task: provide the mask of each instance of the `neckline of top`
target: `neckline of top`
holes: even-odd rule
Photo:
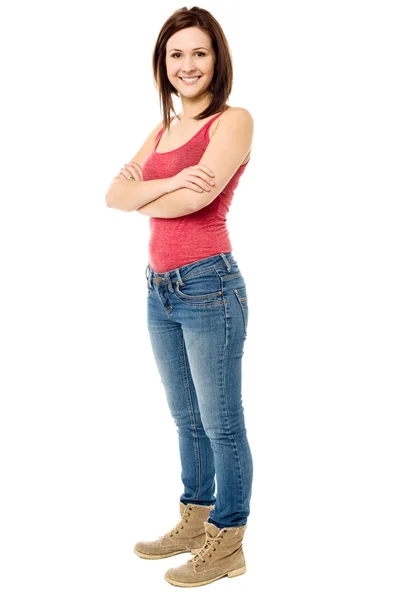
[[[176,151],[179,150],[184,147],[196,137],[209,123],[213,121],[214,118],[221,114],[222,114],[222,110],[220,113],[217,113],[211,117],[210,118],[187,142],[177,148],[164,152],[159,152],[158,153],[157,148],[160,142],[162,136],[165,130],[164,126],[161,130],[160,130],[158,139],[154,147],[154,153],[157,154],[162,155],[166,155]]]

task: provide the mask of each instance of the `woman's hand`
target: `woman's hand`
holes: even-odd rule
[[[211,187],[215,185],[214,181],[211,179],[214,175],[209,168],[202,164],[195,165],[185,168],[176,175],[170,178],[170,192],[172,192],[182,188],[188,188],[196,192],[210,191]]]
[[[211,179],[214,175],[209,168],[202,164],[198,164],[184,169],[174,176],[169,178],[168,194],[182,188],[187,188],[200,193],[204,191],[210,191],[215,182]],[[143,181],[142,167],[136,162],[132,161],[124,165],[120,172],[114,179],[123,179],[128,180]]]
[[[143,181],[142,168],[137,162],[131,161],[123,166],[120,172],[114,179],[125,179],[139,181]]]

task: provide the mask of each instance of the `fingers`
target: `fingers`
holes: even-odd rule
[[[205,166],[201,164],[197,166],[197,171],[198,171],[197,175],[205,181],[206,185],[210,185],[212,186],[216,185],[214,180],[209,178],[210,177],[215,177],[211,170],[206,167]],[[203,188],[206,189],[208,188]]]
[[[201,186],[197,184],[192,181],[188,181],[190,189],[192,189],[192,190],[200,193],[204,191]]]
[[[131,160],[128,164],[127,162],[126,168],[132,167],[132,169],[130,169],[131,174],[133,175],[136,180],[143,180],[142,168],[140,164],[136,162],[132,161]]]
[[[214,174],[209,168],[204,165],[200,163],[198,166],[199,168],[203,169],[205,173],[211,177],[212,177],[216,176]]]
[[[127,164],[129,164],[133,166],[140,172],[142,172],[142,168],[140,164],[136,162],[132,161],[131,161]]]
[[[197,165],[199,166],[195,167],[196,171],[195,175],[200,181],[199,185],[201,185],[204,190],[209,191],[212,189],[208,186],[215,186],[215,182],[214,180],[209,178],[211,176],[208,174],[213,173],[208,168],[202,165]]]
[[[122,174],[126,179],[130,180],[143,181],[142,170],[140,166],[135,163],[128,163],[123,166],[125,167],[120,170],[120,174]]]
[[[208,182],[203,181],[201,178],[194,175],[195,176],[188,176],[187,181],[191,183],[191,188],[197,191],[201,192],[206,191],[210,191],[210,188],[211,189],[207,183]]]

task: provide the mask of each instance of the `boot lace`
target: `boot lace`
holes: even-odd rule
[[[222,534],[214,538],[210,537],[207,539],[204,545],[197,554],[186,562],[193,562],[194,566],[198,566],[199,561],[205,562],[206,557],[207,553],[210,558],[212,556],[211,552],[216,551],[216,544],[219,544],[223,538]]]
[[[176,526],[174,527],[169,531],[165,534],[159,537],[158,539],[160,539],[168,537],[172,537],[177,534],[179,534],[179,530],[184,528],[184,523],[188,523],[187,517],[189,517],[191,513],[187,512],[182,514],[180,519]],[[191,510],[191,508],[188,509]]]

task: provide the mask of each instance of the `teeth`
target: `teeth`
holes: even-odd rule
[[[181,79],[188,82],[193,82],[199,78],[200,77],[188,78],[184,78],[182,77]]]

